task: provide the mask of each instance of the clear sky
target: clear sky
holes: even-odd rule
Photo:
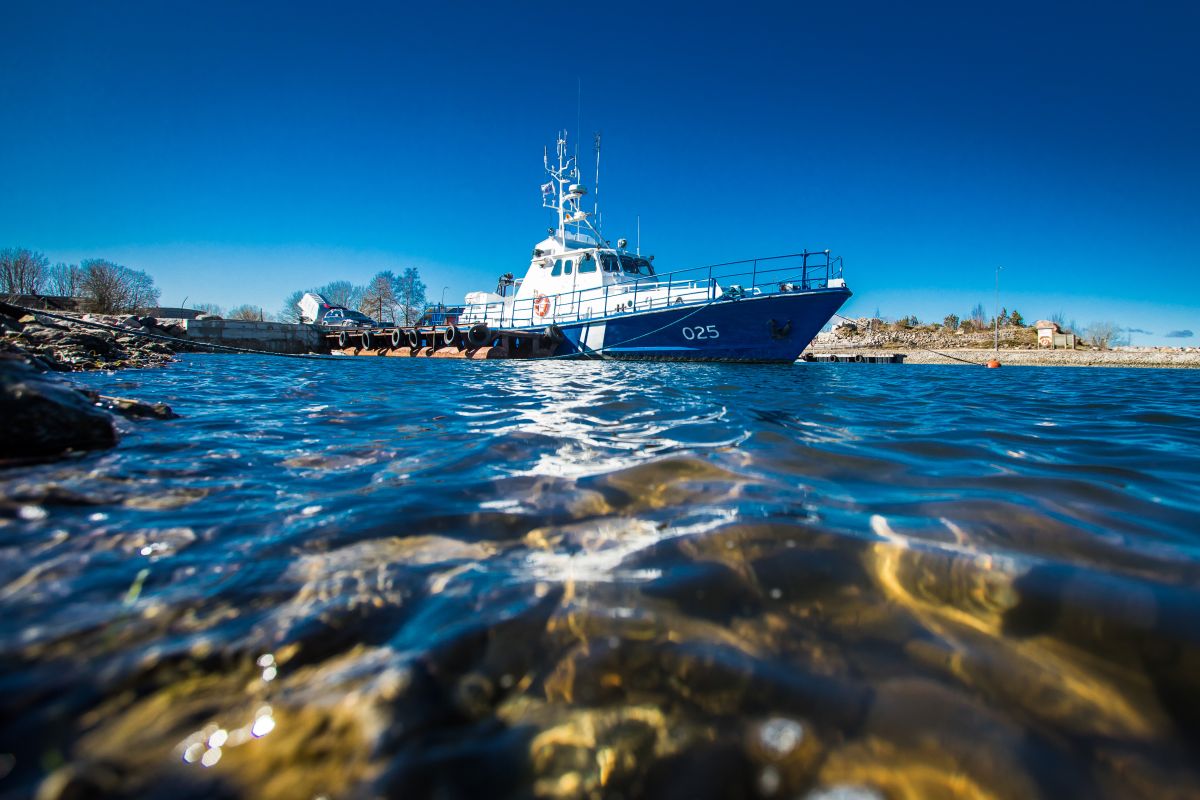
[[[276,312],[287,292],[341,278],[363,283],[378,269],[418,266],[434,300],[494,286],[496,274],[523,269],[552,218],[540,208],[541,154],[559,128],[583,131],[580,149],[590,163],[592,131],[603,131],[601,205],[606,236],[632,238],[640,214],[643,248],[664,269],[827,247],[843,256],[853,297],[847,313],[934,318],[992,301],[995,267],[1001,264],[1001,303],[1031,320],[1060,312],[1082,324],[1106,319],[1146,331],[1134,343],[1200,344],[1164,334],[1200,327],[1200,5],[1185,2],[1075,3],[549,3],[61,2],[0,1],[0,247],[28,246],[59,262],[102,256],[153,274],[167,303],[256,304]]]

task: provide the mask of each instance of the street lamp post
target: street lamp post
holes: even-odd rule
[[[994,318],[994,350],[998,355],[998,332],[999,310],[999,275],[1003,267],[998,265],[996,268],[995,279],[995,295]]]

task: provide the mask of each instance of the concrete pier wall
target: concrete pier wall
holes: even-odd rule
[[[268,322],[211,319],[203,320],[162,320],[163,323],[175,322],[184,328],[188,339],[207,343],[282,353],[326,352],[327,348],[317,328],[311,325]]]

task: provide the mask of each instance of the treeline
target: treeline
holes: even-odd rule
[[[417,323],[424,313],[426,305],[426,285],[421,280],[417,268],[409,267],[400,276],[389,270],[379,272],[365,285],[357,285],[345,280],[334,281],[318,288],[297,290],[288,295],[278,316],[281,322],[301,322],[301,312],[297,304],[306,292],[314,292],[325,297],[330,303],[357,310],[379,322],[408,325]]]
[[[874,318],[866,320],[868,329],[889,327],[895,330],[911,331],[916,330],[974,333],[993,331],[997,326],[1002,330],[1016,328],[1021,329],[1030,327],[1019,311],[1002,308],[998,315],[988,317],[983,304],[977,304],[964,318],[952,313],[945,316],[941,322],[923,322],[915,315],[904,316],[892,321],[883,319],[877,310]],[[1105,320],[1093,322],[1086,326],[1081,326],[1073,319],[1069,320],[1060,311],[1049,316],[1048,320],[1057,324],[1062,331],[1075,333],[1080,341],[1085,341],[1100,349],[1131,344],[1132,333],[1150,334],[1150,331],[1125,327],[1115,322]]]
[[[43,254],[24,248],[0,249],[0,294],[19,295],[46,295],[76,298],[84,309],[96,313],[123,313],[156,306],[161,296],[152,279],[145,271],[135,270],[101,258],[85,259],[78,264],[51,263]]]
[[[1004,307],[998,316],[989,317],[982,304],[977,304],[967,315],[961,317],[953,313],[946,315],[941,323],[933,322],[923,323],[914,315],[900,318],[894,324],[902,328],[916,328],[924,326],[943,328],[948,331],[962,330],[967,333],[993,329],[998,324],[1002,328],[1022,328],[1028,326],[1020,312],[1014,309],[1011,313]]]

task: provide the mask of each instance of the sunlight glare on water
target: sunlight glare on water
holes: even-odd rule
[[[180,420],[124,423],[117,449],[0,473],[0,659],[0,793],[31,795],[49,773],[100,794],[128,797],[378,795],[418,796],[900,798],[1159,797],[1200,795],[1200,503],[1200,372],[1155,370],[985,369],[850,364],[778,366],[348,359],[341,363],[191,355],[166,369],[72,376],[93,390],[170,403]]]

